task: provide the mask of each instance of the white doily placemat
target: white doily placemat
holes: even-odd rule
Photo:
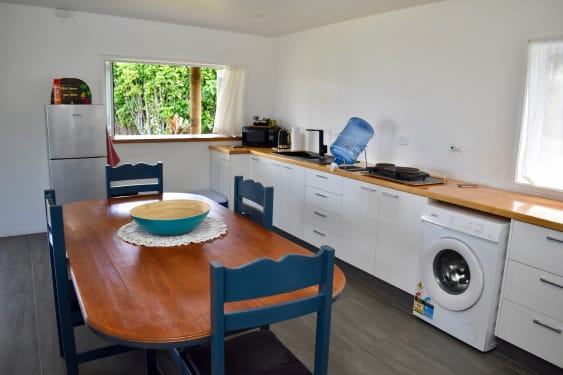
[[[118,229],[117,234],[124,241],[138,245],[153,247],[168,247],[184,245],[191,243],[198,243],[207,241],[219,237],[227,232],[227,225],[221,220],[209,217],[206,217],[202,223],[192,231],[186,234],[170,236],[161,236],[152,234],[145,231],[134,221],[124,225]]]

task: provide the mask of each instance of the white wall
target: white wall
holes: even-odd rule
[[[0,186],[0,236],[44,231],[42,190],[48,187],[47,159],[43,106],[48,102],[53,77],[76,77],[85,80],[91,87],[95,103],[105,103],[102,54],[188,60],[205,63],[242,64],[248,67],[246,118],[256,114],[277,118],[281,126],[320,127],[329,131],[327,143],[331,143],[351,116],[362,116],[376,128],[376,135],[368,146],[368,160],[374,162],[389,161],[404,165],[412,165],[451,177],[504,188],[512,188],[514,148],[519,127],[527,38],[544,34],[563,34],[563,0],[449,0],[442,2],[370,17],[272,39],[176,25],[73,12],[70,18],[56,18],[54,10],[0,3],[0,153],[2,182]],[[164,143],[160,144],[121,144],[116,146],[124,161],[164,160],[167,189],[181,191],[208,186],[208,161],[200,156],[206,149],[207,143]],[[462,149],[458,155],[447,151],[450,141],[460,142]],[[403,147],[398,144],[398,135],[409,136],[409,144]],[[182,160],[197,160],[194,165],[185,167]]]
[[[209,150],[208,151],[209,142],[195,142],[191,143],[179,142],[177,143],[146,143],[141,147],[137,144],[133,143],[129,144],[118,144],[115,146],[122,163],[134,163],[141,161],[152,163],[159,161],[163,161],[164,187],[166,191],[184,192],[210,188],[211,183],[210,178],[210,170],[211,166]],[[212,145],[231,144],[241,143],[233,141],[234,142],[213,142]]]
[[[151,58],[180,59],[192,62],[246,65],[248,74],[246,116],[249,120],[253,114],[269,116],[272,110],[271,86],[272,66],[272,39],[191,27],[82,13],[72,13],[70,18],[57,18],[54,10],[0,3],[0,161],[2,159],[0,193],[0,236],[4,236],[45,231],[42,191],[49,186],[48,178],[44,107],[49,101],[52,79],[56,77],[74,77],[83,79],[90,85],[94,103],[104,103],[104,78],[102,54]],[[156,144],[117,145],[117,149],[124,161],[151,160],[164,160],[167,189],[180,191],[209,186],[208,168],[198,169],[196,174],[192,176],[196,166],[209,164],[207,157],[201,158],[203,151],[207,155],[207,143],[164,143]],[[182,167],[191,161],[195,161],[194,167]]]
[[[366,150],[370,162],[393,162],[399,165],[415,166],[446,176],[498,187],[513,189],[515,141],[520,124],[522,95],[526,65],[527,41],[530,37],[554,33],[563,34],[563,0],[451,0],[360,19],[275,38],[276,88],[274,116],[283,126],[322,128],[329,131],[329,146],[352,115],[362,117],[374,126],[376,133]],[[461,144],[461,152],[457,154],[449,151],[450,140]],[[397,138],[402,135],[409,136],[409,145],[399,145]]]

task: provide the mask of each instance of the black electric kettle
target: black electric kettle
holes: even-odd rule
[[[280,149],[289,149],[290,147],[290,134],[286,129],[282,128],[278,131],[278,137],[277,148]]]

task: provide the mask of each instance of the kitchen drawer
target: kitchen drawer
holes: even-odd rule
[[[553,318],[563,321],[563,278],[553,274],[520,263],[512,260],[508,260],[506,272],[503,298],[508,299],[519,304],[530,308]]]
[[[305,194],[305,202],[309,204],[313,205],[325,210],[330,211],[336,214],[340,215],[341,211],[341,206],[342,196],[330,192],[307,186]]]
[[[537,226],[513,220],[509,248],[509,257],[514,260],[542,269],[563,277],[563,233],[558,231]]]
[[[316,187],[325,191],[326,191],[341,195],[342,193],[343,177],[332,174],[311,169],[307,169],[306,180],[306,185]]]
[[[563,368],[563,322],[547,317],[534,311],[507,300],[503,300],[496,332],[497,336],[558,366]],[[544,324],[553,328],[548,328],[540,324]]]
[[[305,241],[309,243],[318,248],[319,248],[323,245],[327,245],[333,247],[337,253],[334,255],[338,256],[339,239],[338,235],[327,230],[319,227],[305,221],[304,228],[304,233]]]
[[[340,215],[334,213],[309,204],[305,204],[305,221],[317,226],[338,234],[340,233],[340,229],[341,221]]]

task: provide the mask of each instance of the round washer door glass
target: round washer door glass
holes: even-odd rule
[[[423,286],[427,293],[435,303],[449,310],[456,311],[466,310],[475,304],[481,296],[484,284],[484,277],[481,265],[474,253],[464,242],[454,238],[442,238],[428,244],[422,251],[420,262],[420,272],[422,276]]]
[[[471,274],[469,266],[463,256],[459,253],[450,249],[446,249],[440,251],[435,257],[433,267],[435,278],[441,288],[446,292],[454,295],[458,295],[466,291],[470,284]]]

